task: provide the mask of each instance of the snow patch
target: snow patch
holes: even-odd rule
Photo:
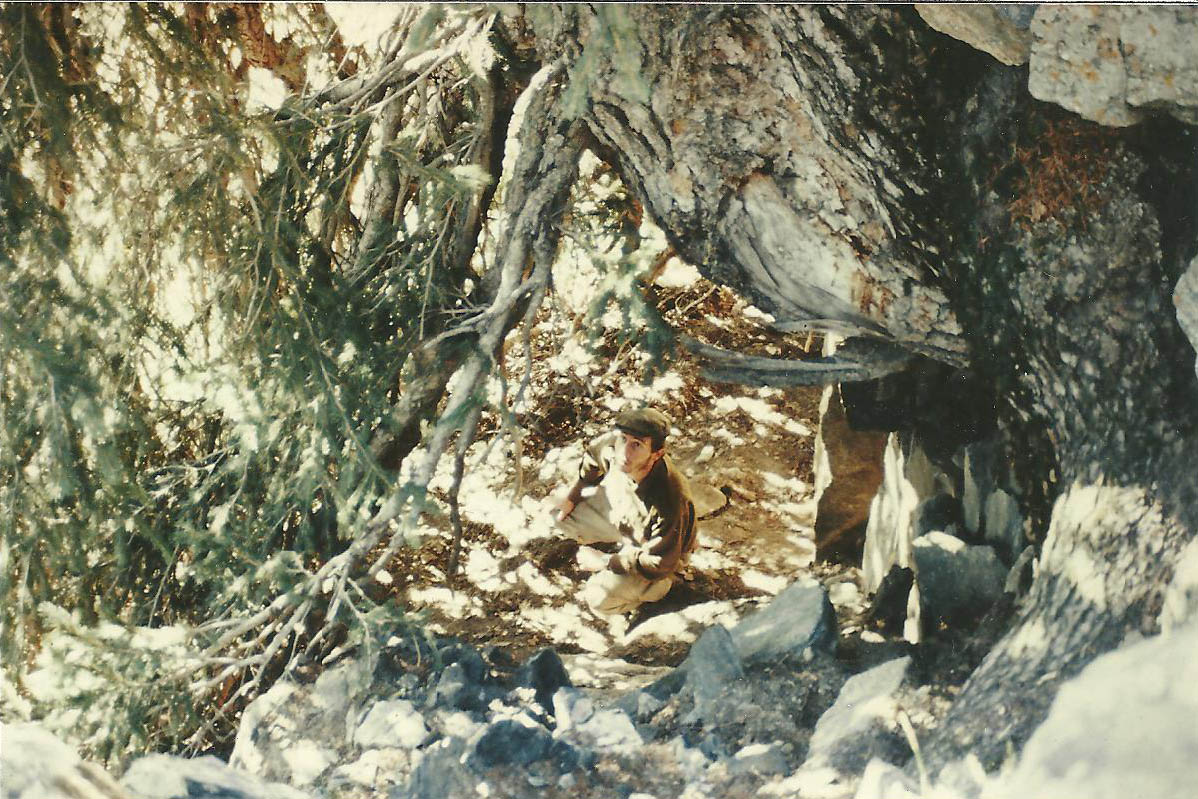
[[[440,611],[448,617],[455,619],[463,619],[469,616],[482,615],[483,609],[480,602],[464,594],[459,594],[446,587],[432,587],[428,588],[413,588],[408,591],[408,601],[415,606],[434,608]]]
[[[696,267],[675,257],[668,260],[664,269],[658,276],[655,282],[658,286],[665,288],[686,288],[701,280],[701,275]]]
[[[749,397],[737,397],[725,396],[719,398],[715,404],[715,408],[718,412],[726,414],[741,412],[756,422],[781,428],[788,433],[795,435],[807,437],[812,435],[811,429],[801,422],[789,418],[778,411],[766,401]]]
[[[742,582],[749,588],[763,591],[768,594],[776,595],[789,584],[787,577],[766,574],[755,570],[746,570],[741,573]]]

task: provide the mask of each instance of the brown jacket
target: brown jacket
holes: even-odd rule
[[[637,487],[635,493],[648,511],[648,517],[642,529],[624,531],[633,547],[612,556],[608,567],[618,574],[634,572],[652,581],[672,576],[695,547],[697,542],[694,505],[685,478],[667,455],[663,455]],[[619,435],[606,434],[594,440],[586,449],[579,471],[579,478],[570,495],[575,504],[579,501],[583,487],[598,485],[611,467]]]

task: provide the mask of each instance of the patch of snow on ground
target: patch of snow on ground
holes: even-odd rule
[[[506,472],[506,453],[503,447],[497,446],[487,455],[485,464],[477,462],[476,450],[485,451],[484,445],[478,444],[470,452],[475,455],[475,463],[467,468],[459,495],[459,503],[463,517],[469,520],[492,524],[495,532],[507,540],[509,553],[519,550],[531,540],[553,534],[553,521],[549,515],[550,506],[543,500],[527,496],[521,497],[518,504],[513,499]],[[436,490],[448,490],[451,483],[452,459],[444,458],[429,488]]]
[[[581,339],[571,338],[566,341],[558,354],[547,359],[547,364],[556,376],[571,373],[584,378],[590,375],[596,369],[596,358],[594,354]]]
[[[532,592],[544,596],[562,596],[565,592],[560,586],[555,584],[541,573],[533,564],[526,562],[517,567],[516,575]]]
[[[682,616],[695,624],[707,627],[719,624],[730,628],[736,624],[739,619],[740,615],[737,611],[737,603],[730,601],[713,601],[686,607],[680,612]]]
[[[771,595],[776,595],[790,583],[786,577],[770,575],[754,570],[744,570],[741,574],[742,582],[749,588],[763,591]]]
[[[715,409],[721,413],[730,414],[738,411],[743,413],[749,418],[759,423],[771,425],[794,435],[808,437],[812,435],[811,429],[805,425],[782,414],[765,401],[750,397],[737,397],[725,396],[719,398],[715,404]]]
[[[672,669],[667,666],[646,666],[618,659],[604,657],[589,653],[563,655],[562,660],[575,687],[588,688],[612,688],[616,690],[631,690],[648,684]]]
[[[464,572],[467,579],[483,590],[490,591],[496,591],[503,590],[509,587],[500,575],[500,565],[498,560],[487,550],[481,548],[471,549],[466,558]]]
[[[652,383],[646,385],[635,379],[628,379],[622,382],[618,393],[624,401],[619,403],[621,408],[626,405],[640,403],[651,404],[662,401],[667,395],[677,394],[685,388],[685,384],[681,376],[676,372],[670,371],[654,379]],[[686,420],[674,420],[675,424]]]
[[[579,548],[576,559],[580,569],[589,572],[595,572],[605,568],[610,559],[610,555],[604,553],[596,549],[587,546],[583,546]]]
[[[571,479],[577,474],[579,464],[581,460],[581,449],[577,446],[554,448],[548,451],[543,458],[537,477],[542,482],[556,482],[560,480]]]
[[[687,288],[702,278],[697,268],[675,257],[668,260],[666,265],[655,281],[656,285],[665,288]]]
[[[811,566],[815,560],[816,549],[814,541],[806,538],[792,537],[788,540],[795,546],[796,552],[786,557],[783,561],[794,568],[805,569]]]
[[[526,607],[521,609],[521,618],[528,626],[552,635],[556,641],[573,642],[588,652],[605,653],[610,647],[610,641],[602,634],[588,626],[588,620],[583,616],[584,611],[578,606],[569,604],[559,608],[545,606],[536,608]]]
[[[662,639],[691,642],[697,638],[697,632],[691,630],[691,626],[681,613],[667,613],[650,618],[629,631],[624,637],[624,641],[633,641],[644,636],[656,636]]]
[[[690,557],[690,563],[693,568],[705,572],[715,571],[719,569],[736,568],[736,562],[719,552],[714,544],[709,546],[709,542],[701,540],[699,548],[694,551]]]
[[[720,428],[715,430],[710,433],[711,437],[722,441],[731,447],[740,447],[745,445],[745,440],[728,430]]]
[[[763,472],[762,477],[766,484],[779,491],[799,496],[803,496],[808,493],[809,487],[803,480],[793,477],[788,477],[770,472]]]
[[[457,593],[448,588],[442,587],[431,587],[429,588],[411,588],[408,593],[408,599],[412,604],[423,607],[436,608],[450,618],[463,619],[471,615],[479,615],[484,610],[479,602],[464,594]]]
[[[768,324],[773,324],[777,319],[770,313],[763,311],[752,305],[747,305],[743,311],[743,315],[747,318],[756,320]]]

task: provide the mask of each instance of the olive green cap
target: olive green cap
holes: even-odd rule
[[[615,428],[635,436],[652,438],[655,448],[661,448],[670,430],[671,420],[664,413],[652,408],[640,408],[626,410],[620,413],[615,420]]]

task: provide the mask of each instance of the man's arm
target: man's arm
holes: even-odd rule
[[[583,457],[579,467],[578,477],[567,495],[557,507],[560,519],[566,519],[582,499],[582,493],[585,488],[599,485],[610,467],[610,455],[604,451],[614,439],[614,434],[606,433],[592,440],[584,450]]]
[[[693,527],[693,509],[689,502],[686,507],[682,507],[669,517],[664,517],[656,511],[652,513],[644,534],[647,540],[642,546],[625,550],[612,556],[609,560],[609,569],[618,574],[634,573],[652,581],[673,575],[682,556],[688,530]]]

